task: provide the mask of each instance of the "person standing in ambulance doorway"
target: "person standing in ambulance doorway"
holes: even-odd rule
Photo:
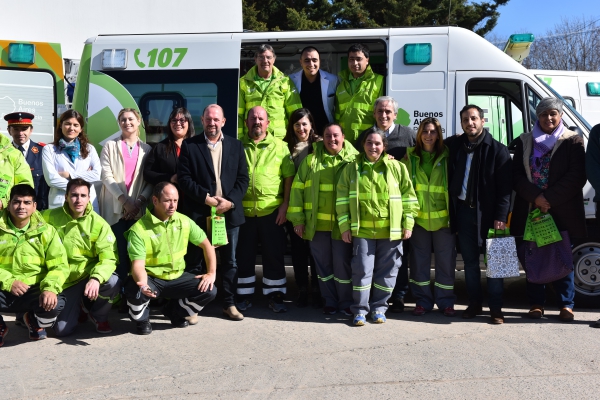
[[[317,135],[322,136],[325,126],[334,122],[334,115],[335,95],[339,80],[337,76],[321,69],[320,53],[314,46],[308,46],[301,51],[300,62],[302,70],[292,73],[289,77],[295,85],[300,95],[303,107],[309,110],[314,120],[315,124],[313,128]]]
[[[373,104],[378,97],[382,96],[384,79],[382,75],[374,73],[369,63],[370,52],[366,46],[361,44],[353,44],[348,50],[348,69],[339,73],[340,83],[336,90],[335,113],[335,119],[340,125],[348,141],[359,150],[360,144],[358,138],[361,132],[372,127],[375,123],[373,112]]]
[[[116,240],[109,224],[94,211],[90,199],[90,183],[80,178],[76,178],[69,181],[66,188],[66,200],[63,207],[44,211],[42,215],[45,221],[55,227],[66,249],[70,270],[70,274],[63,287],[63,294],[68,302],[59,316],[54,327],[55,334],[60,337],[69,335],[74,331],[78,323],[86,322],[90,318],[95,325],[97,333],[106,334],[112,332],[108,319],[108,313],[114,300],[120,291],[121,284],[117,274],[115,273],[117,260],[116,253]]]
[[[353,292],[353,303],[350,308],[354,316],[353,325],[364,326],[369,312],[374,323],[386,323],[387,301],[392,293],[401,261],[402,249],[401,240],[410,239],[418,209],[418,202],[405,165],[395,160],[390,160],[385,152],[387,141],[383,132],[374,126],[365,136],[362,145],[364,152],[344,168],[337,186],[336,208],[338,221],[343,241],[353,245],[353,255],[351,263]]]
[[[0,312],[17,313],[24,313],[24,322],[28,329],[30,340],[40,340],[48,338],[45,328],[52,327],[65,305],[65,297],[61,294],[63,285],[69,275],[69,266],[65,249],[56,230],[44,221],[40,213],[36,211],[35,190],[29,184],[18,184],[11,188],[8,206],[0,213]],[[4,338],[9,331],[0,314],[0,348],[4,343]]]
[[[484,114],[482,109],[475,105],[466,105],[460,112],[461,124],[465,134],[451,136],[444,142],[449,149],[448,167],[449,177],[450,217],[451,231],[456,234],[464,262],[465,278],[469,302],[468,308],[462,313],[462,318],[471,319],[482,313],[483,296],[481,286],[480,254],[490,229],[505,230],[508,216],[512,189],[512,168],[510,155],[506,146],[495,140],[484,126]],[[487,278],[491,324],[504,324],[504,316],[501,309],[503,304],[503,278]]]
[[[30,113],[20,112],[5,114],[4,118],[8,124],[8,133],[13,139],[13,146],[23,154],[30,168],[36,193],[36,202],[38,211],[42,211],[48,208],[48,198],[49,188],[44,178],[42,163],[42,153],[43,145],[32,141],[30,137],[33,132],[33,123],[34,115]]]
[[[141,218],[126,232],[128,253],[132,263],[131,274],[127,279],[125,289],[130,319],[136,323],[136,332],[141,335],[151,334],[152,328],[149,319],[150,315],[148,307],[152,298],[164,298],[169,299],[162,311],[174,327],[184,328],[189,325],[188,318],[198,313],[215,298],[217,290],[214,285],[216,274],[216,258],[215,251],[203,230],[190,218],[177,212],[179,197],[178,189],[171,183],[163,182],[155,186],[152,195],[153,211],[147,209],[145,215]],[[187,252],[188,242],[203,248],[207,270],[205,274],[195,275],[185,271],[184,257]]]
[[[388,146],[385,152],[400,161],[405,155],[408,147],[415,146],[416,142],[415,130],[395,123],[399,107],[397,102],[392,96],[381,96],[375,100],[373,113],[375,121],[375,126],[384,132],[388,142]],[[402,241],[403,249],[402,263],[399,269],[395,287],[389,302],[391,312],[399,313],[404,311],[404,299],[408,292],[409,288],[408,265],[409,267],[409,248],[408,241]],[[362,143],[364,136],[370,129],[361,133],[357,141],[358,143]]]
[[[286,143],[267,133],[269,122],[268,115],[264,108],[258,106],[250,109],[246,122],[248,134],[242,138],[249,175],[249,187],[242,201],[246,221],[240,228],[238,246],[239,264],[236,308],[242,312],[251,307],[256,281],[255,263],[257,247],[260,240],[263,265],[263,294],[269,298],[269,306],[275,313],[287,311],[284,301],[287,281],[284,260],[286,242],[285,225],[291,187],[296,170]]]
[[[269,116],[270,121],[268,132],[280,140],[284,138],[289,117],[293,111],[302,107],[302,102],[294,84],[285,74],[275,67],[276,56],[273,48],[267,44],[263,44],[257,49],[255,57],[255,65],[239,80],[238,117],[238,136],[240,140],[248,134],[248,130],[244,122],[249,110],[256,106],[260,106],[264,108]]]
[[[9,138],[0,133],[0,211],[7,209],[9,202],[9,195],[13,186],[19,184],[28,184],[33,188],[34,184],[30,168],[22,154],[14,147]]]

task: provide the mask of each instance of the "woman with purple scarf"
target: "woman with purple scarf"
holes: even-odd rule
[[[567,129],[562,122],[562,101],[555,98],[543,98],[536,108],[537,120],[531,133],[523,133],[516,142],[513,164],[513,188],[516,193],[513,210],[510,230],[513,235],[520,236],[524,235],[525,225],[529,212],[537,208],[542,212],[551,214],[559,231],[567,231],[572,242],[587,235],[582,189],[586,183],[585,162],[585,152],[583,139],[574,132]],[[556,301],[559,309],[559,319],[564,322],[571,322],[574,318],[573,310],[574,304],[574,272],[552,283],[557,297]],[[544,314],[545,284],[534,284],[528,281],[527,290],[530,305],[529,318],[540,319]]]

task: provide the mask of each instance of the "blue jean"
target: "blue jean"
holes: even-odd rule
[[[556,300],[559,309],[566,307],[572,309],[574,306],[574,298],[575,294],[574,283],[574,272],[571,272],[570,274],[563,278],[551,283],[553,286],[556,293]],[[531,306],[536,305],[544,306],[546,298],[545,287],[546,289],[546,284],[537,284],[527,281],[527,292],[529,301]]]
[[[481,271],[479,263],[481,248],[479,245],[479,230],[477,224],[477,210],[459,202],[457,209],[457,221],[458,241],[464,262],[465,279],[467,290],[469,305],[480,305],[483,301],[483,296],[481,286]],[[487,287],[489,299],[487,304],[491,310],[501,309],[503,305],[503,278],[487,278]]]

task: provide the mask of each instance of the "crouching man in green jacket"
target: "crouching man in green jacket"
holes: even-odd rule
[[[63,207],[44,211],[42,215],[45,221],[55,227],[65,247],[71,272],[63,286],[63,294],[67,300],[66,305],[53,328],[57,336],[66,336],[74,331],[78,323],[87,321],[89,317],[95,325],[97,332],[104,334],[112,332],[107,316],[113,301],[120,291],[120,280],[115,273],[116,265],[116,241],[110,226],[101,216],[94,211],[89,196],[91,184],[80,178],[69,180],[66,189],[66,200]]]
[[[172,183],[162,182],[154,187],[152,198],[153,209],[140,218],[126,233],[128,240],[128,251],[132,264],[131,275],[126,282],[125,289],[130,318],[137,323],[137,334],[146,335],[152,332],[149,316],[148,304],[151,298],[162,297],[169,299],[162,311],[174,327],[184,328],[191,324],[197,323],[197,313],[216,296],[217,290],[214,284],[216,273],[216,253],[204,231],[190,218],[176,211],[179,198],[177,189]],[[184,257],[187,252],[188,242],[203,249],[207,270],[207,274],[195,275],[185,271]]]
[[[36,193],[32,186],[25,184],[19,184],[12,187],[6,209],[2,211],[0,218],[0,312],[18,313],[25,312],[24,321],[29,330],[29,339],[38,340],[47,338],[45,329],[52,326],[65,306],[65,298],[61,293],[63,285],[70,272],[65,249],[56,230],[44,221],[40,213],[36,211]],[[9,329],[0,315],[0,347]]]

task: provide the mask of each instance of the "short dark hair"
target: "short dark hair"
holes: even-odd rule
[[[364,135],[360,144],[361,150],[362,151],[364,151],[364,146],[367,140],[368,136],[372,134],[376,134],[380,136],[384,147],[384,151],[387,150],[388,144],[388,140],[385,134],[382,130],[375,126],[373,126],[366,131],[365,130]]]
[[[350,55],[350,53],[355,52],[361,52],[364,54],[365,58],[369,58],[370,54],[369,48],[365,45],[358,43],[351,45],[349,49],[348,50],[348,58]]]
[[[340,124],[333,122],[334,123],[329,123],[325,125],[321,134],[322,137],[324,137],[324,135],[325,131],[331,127],[335,126],[339,128],[343,135],[344,135],[343,129]]]
[[[12,201],[14,197],[20,196],[21,197],[32,197],[34,202],[35,202],[36,198],[36,193],[33,187],[28,184],[18,184],[14,186],[13,186],[10,192],[10,197],[8,198]]]
[[[481,119],[485,118],[484,117],[484,115],[483,108],[482,110],[479,106],[472,104],[468,104],[462,108],[459,114],[460,116],[461,121],[462,119],[462,114],[467,111],[471,109],[476,109],[478,112]]]
[[[307,46],[301,50],[300,56],[301,58],[304,53],[304,52],[311,51],[316,51],[319,55],[319,59],[320,57],[320,53],[316,47],[311,46]]]
[[[160,200],[161,198],[162,193],[165,187],[170,186],[177,188],[173,183],[165,181],[163,181],[154,186],[153,193],[152,191],[152,196],[155,197]]]
[[[66,188],[66,192],[67,196],[69,194],[71,189],[79,187],[84,186],[88,188],[88,195],[91,189],[91,183],[90,183],[86,181],[81,178],[74,178],[69,181]]]

